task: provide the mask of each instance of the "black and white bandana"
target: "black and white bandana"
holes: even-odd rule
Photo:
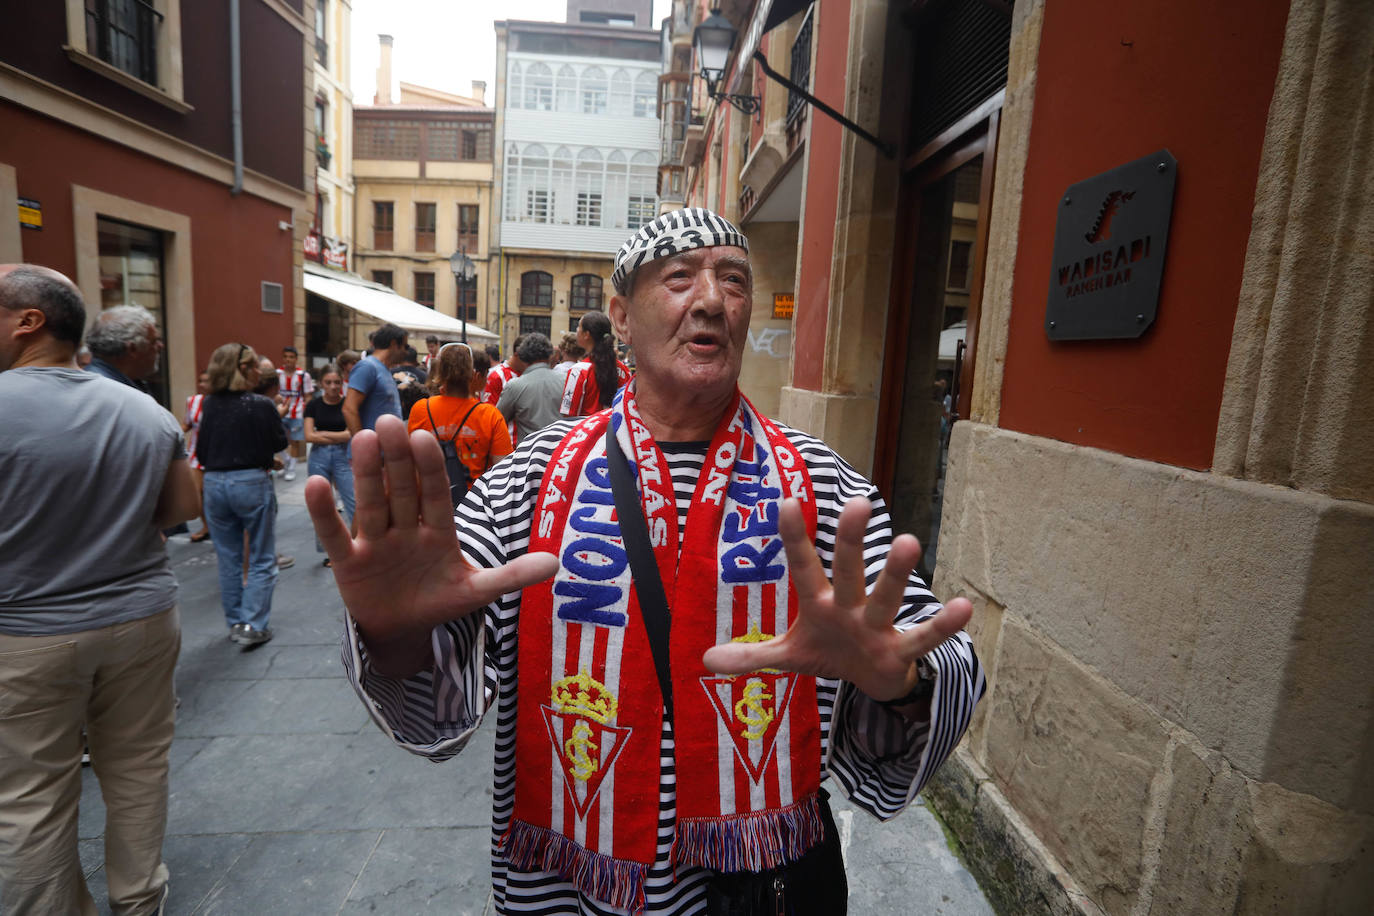
[[[628,286],[627,281],[639,267],[648,262],[699,248],[722,246],[738,247],[748,251],[748,241],[744,234],[731,222],[707,209],[698,207],[688,207],[664,214],[642,227],[618,249],[615,260],[615,268],[611,279],[617,293],[625,296]]]

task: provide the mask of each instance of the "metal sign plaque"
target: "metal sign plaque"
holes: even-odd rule
[[[1046,335],[1052,340],[1120,339],[1140,337],[1155,321],[1165,258],[1177,168],[1176,159],[1165,149],[1070,186],[1060,200],[1045,322]]]

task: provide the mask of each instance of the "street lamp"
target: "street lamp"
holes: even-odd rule
[[[450,259],[451,270],[455,278],[460,315],[462,323],[461,338],[463,343],[467,343],[466,326],[467,300],[467,292],[468,284],[475,278],[475,263],[465,255],[465,246],[454,253]]]
[[[745,115],[756,114],[761,108],[760,98],[752,95],[740,95],[718,92],[718,87],[723,78],[736,37],[736,30],[717,8],[693,31],[693,46],[700,68],[701,75],[706,82],[708,96],[715,100],[728,102]]]
[[[707,84],[707,93],[712,99],[728,102],[745,114],[756,114],[762,108],[759,97],[730,94],[718,91],[718,85],[723,79],[736,38],[736,30],[717,8],[694,30],[693,46],[700,68],[700,74]],[[875,146],[888,158],[895,158],[895,149],[811,94],[805,89],[772,69],[761,51],[754,50],[752,57],[766,75]]]

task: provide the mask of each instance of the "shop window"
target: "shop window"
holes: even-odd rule
[[[419,252],[434,252],[436,241],[436,203],[415,203],[415,250]]]
[[[552,307],[553,287],[553,275],[544,271],[529,271],[522,274],[521,283],[520,304],[521,308],[537,308],[548,309]]]
[[[373,219],[374,249],[379,250],[392,250],[394,243],[394,203],[390,201],[373,201]]]
[[[414,271],[414,301],[430,308],[434,308],[435,302],[435,272],[421,271]]]
[[[572,278],[570,297],[570,308],[576,310],[583,310],[600,309],[602,304],[603,286],[602,278],[598,275],[592,274],[579,274]]]

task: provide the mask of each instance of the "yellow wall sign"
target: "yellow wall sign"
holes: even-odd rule
[[[772,317],[775,319],[791,319],[793,316],[794,304],[794,295],[791,293],[775,293],[773,299],[773,312]]]
[[[18,203],[19,222],[22,227],[42,230],[42,214],[41,203],[35,200],[19,198]]]

